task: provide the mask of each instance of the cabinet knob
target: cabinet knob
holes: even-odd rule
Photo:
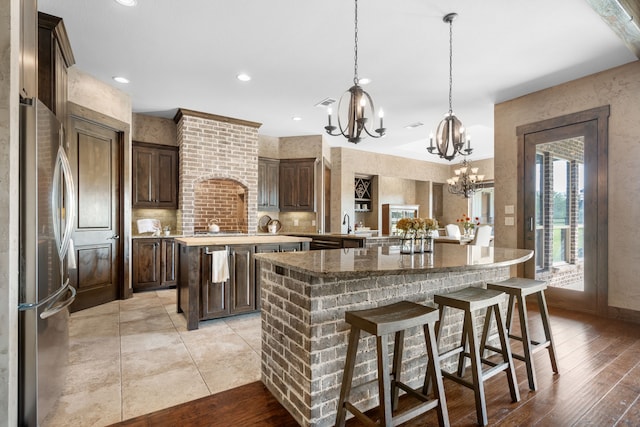
[[[119,235],[115,234],[111,235],[113,236],[107,238],[107,240],[117,240],[121,237]]]

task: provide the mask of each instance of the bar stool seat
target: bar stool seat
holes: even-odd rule
[[[464,311],[464,320],[460,345],[440,354],[440,358],[444,359],[459,354],[456,372],[448,372],[442,369],[443,376],[474,390],[477,419],[479,424],[483,426],[488,424],[484,386],[484,381],[499,373],[504,371],[507,377],[512,401],[517,403],[520,399],[513,360],[505,326],[502,320],[500,305],[506,298],[506,294],[499,291],[474,287],[470,287],[446,294],[434,295],[434,302],[439,306],[440,314],[436,330],[437,341],[439,346],[443,320],[447,309],[452,308]],[[501,348],[495,350],[502,355],[502,362],[498,363],[481,358],[480,347],[481,342],[476,338],[476,320],[474,315],[477,310],[486,310],[485,325],[490,325],[492,313],[496,319],[498,334],[500,340]],[[466,357],[471,359],[472,381],[465,380],[464,376]],[[430,387],[429,376],[424,388],[426,392]],[[491,366],[483,371],[482,363]]]
[[[515,277],[501,282],[487,284],[488,289],[504,292],[509,295],[509,299],[506,324],[509,338],[522,342],[524,355],[513,353],[514,358],[525,362],[527,371],[529,388],[536,391],[538,387],[533,355],[537,352],[546,348],[548,350],[553,372],[558,374],[558,369],[555,352],[555,348],[551,331],[547,306],[544,291],[547,287],[547,282],[526,278],[519,278]],[[530,334],[526,303],[526,296],[536,294],[541,317],[544,334],[544,341],[540,342],[532,339]],[[517,300],[521,335],[515,335],[512,330],[513,312]],[[492,346],[486,344],[486,337],[488,331],[483,332],[483,348],[494,350]]]
[[[440,426],[449,426],[448,414],[442,379],[435,369],[439,362],[434,328],[438,318],[439,310],[409,301],[402,301],[390,305],[364,310],[345,312],[345,320],[351,327],[335,426],[345,426],[346,411],[351,412],[355,417],[368,424],[375,422],[348,401],[352,386],[353,375],[361,330],[377,337],[377,354],[380,426],[396,426],[436,408]],[[434,383],[434,394],[431,399],[421,388],[414,389],[400,381],[405,330],[417,326],[423,326],[428,357],[428,369],[425,375],[431,375]],[[421,403],[398,414],[392,414],[397,409],[400,388],[409,395],[421,401]],[[389,373],[388,334],[395,333],[392,369]]]

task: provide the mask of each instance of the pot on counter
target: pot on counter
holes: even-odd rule
[[[208,231],[211,233],[216,233],[220,232],[220,226],[215,223],[216,221],[217,220],[213,219],[209,221],[208,226]]]
[[[274,219],[268,223],[267,228],[269,233],[275,234],[280,230],[281,226],[280,220]]]

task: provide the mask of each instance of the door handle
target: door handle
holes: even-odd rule
[[[533,217],[529,217],[529,231],[534,231],[534,219]]]
[[[119,235],[115,234],[113,235],[112,236],[107,238],[106,240],[117,240],[121,237]]]

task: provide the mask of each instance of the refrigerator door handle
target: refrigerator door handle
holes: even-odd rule
[[[72,286],[69,285],[69,279],[67,279],[65,285],[62,289],[67,290],[71,292],[71,296],[64,301],[59,304],[54,304],[55,300],[51,300],[50,304],[40,315],[40,319],[45,319],[54,315],[58,313],[66,308],[74,302],[76,295],[76,289]]]
[[[54,293],[50,295],[46,298],[40,301],[32,303],[23,303],[19,304],[18,309],[20,311],[25,311],[29,310],[36,309],[57,300],[62,295],[67,291],[69,286],[68,283],[68,278],[67,282],[62,286]],[[75,294],[75,287],[74,292]]]
[[[74,184],[72,178],[71,168],[63,146],[61,144],[58,149],[56,162],[54,170],[53,188],[52,195],[54,210],[53,208],[54,225],[53,229],[59,256],[62,261],[67,252],[75,219],[75,195]],[[64,182],[64,198],[65,206],[60,206],[60,181],[61,175]],[[61,235],[60,225],[63,219],[65,227]]]

